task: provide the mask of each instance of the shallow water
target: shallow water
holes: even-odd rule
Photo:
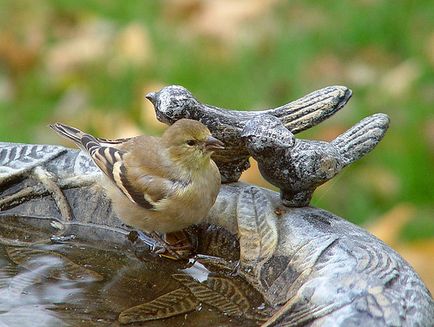
[[[0,326],[117,326],[122,325],[133,326],[255,326],[266,317],[262,297],[240,278],[231,276],[228,272],[199,262],[182,263],[149,255],[138,255],[138,249],[131,246],[124,233],[114,229],[105,229],[94,226],[70,226],[64,235],[75,235],[75,239],[58,244],[46,241],[54,234],[59,234],[59,224],[48,219],[0,217]]]

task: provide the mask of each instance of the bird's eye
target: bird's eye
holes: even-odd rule
[[[188,140],[186,143],[188,144],[186,145],[193,146],[197,143],[196,142],[195,140]]]

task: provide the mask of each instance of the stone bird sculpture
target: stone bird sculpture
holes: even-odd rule
[[[234,182],[238,180],[242,172],[249,167],[249,153],[240,137],[242,129],[247,121],[259,115],[268,114],[276,117],[294,134],[314,126],[328,118],[342,108],[350,98],[352,94],[351,90],[343,86],[330,86],[311,93],[297,100],[277,108],[260,111],[241,111],[224,109],[200,103],[185,87],[173,85],[165,87],[159,91],[147,94],[146,98],[151,101],[155,108],[157,119],[169,125],[180,119],[185,118],[197,120],[206,125],[214,136],[225,143],[225,149],[216,151],[212,158],[218,166],[224,183]]]
[[[389,117],[384,114],[375,114],[364,119],[331,142],[296,139],[291,131],[276,117],[269,115],[256,116],[245,124],[241,135],[249,152],[258,163],[259,169],[263,177],[272,184],[280,188],[281,198],[284,205],[291,207],[302,207],[308,205],[315,189],[339,173],[343,168],[362,157],[373,149],[383,137],[389,125]]]

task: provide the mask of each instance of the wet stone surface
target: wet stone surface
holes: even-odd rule
[[[230,276],[231,271],[212,263],[213,257],[208,257],[204,265],[199,261],[182,263],[151,256],[147,254],[140,255],[140,246],[127,248],[123,240],[126,235],[118,234],[119,242],[104,247],[104,242],[77,240],[62,244],[36,244],[53,234],[53,220],[26,218],[2,217],[0,236],[3,242],[0,247],[0,323],[9,326],[105,326],[117,323],[141,326],[147,320],[147,326],[187,326],[191,323],[217,326],[255,326],[267,317],[267,312],[261,295],[239,277]],[[203,250],[212,249],[215,239],[222,239],[226,236],[215,235],[213,239],[205,241],[201,246]],[[29,242],[29,246],[8,246],[9,241]],[[71,225],[71,231],[79,233],[83,226],[75,230]],[[87,226],[89,232],[97,227]],[[33,229],[32,224],[40,227]]]

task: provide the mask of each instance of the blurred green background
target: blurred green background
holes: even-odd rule
[[[144,98],[144,94],[170,84],[180,84],[186,87],[203,102],[223,107],[254,110],[277,106],[298,98],[314,90],[333,84],[345,85],[353,90],[353,97],[345,108],[320,126],[298,135],[304,138],[330,140],[366,116],[378,112],[387,113],[391,118],[391,126],[385,138],[372,153],[344,171],[316,192],[312,203],[365,226],[398,250],[416,267],[430,287],[434,289],[434,267],[428,264],[434,255],[434,1],[389,1],[373,0],[313,2],[274,0],[168,0],[164,1],[66,0],[0,0],[0,141],[61,144],[62,140],[46,127],[49,122],[62,121],[104,137],[132,136],[141,133],[161,134],[162,126],[155,121],[151,106]],[[253,169],[244,176],[245,180],[266,185]]]

